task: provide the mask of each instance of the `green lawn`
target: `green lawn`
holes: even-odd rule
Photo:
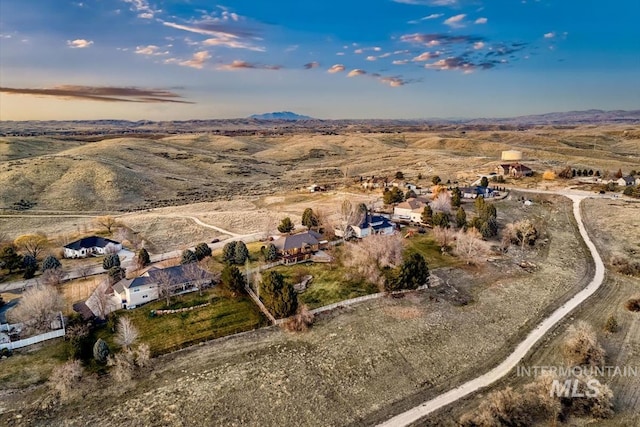
[[[461,264],[461,261],[456,257],[442,253],[440,247],[430,235],[427,233],[425,234],[416,234],[412,237],[405,239],[407,250],[412,250],[421,254],[425,259],[430,270],[431,269],[446,267],[457,266]]]
[[[259,242],[252,242],[245,245],[249,251],[249,268],[255,268],[265,263],[264,262],[260,250],[261,247],[266,245],[269,243]],[[207,265],[211,271],[222,271],[225,265],[222,260],[222,248],[214,250],[211,257],[207,260]],[[244,271],[245,265],[238,266],[242,272]]]
[[[262,314],[248,297],[233,298],[223,295],[216,289],[206,291],[201,298],[197,292],[175,298],[171,308],[176,308],[196,305],[200,303],[210,301],[210,305],[205,307],[186,312],[150,317],[151,310],[165,309],[165,301],[157,301],[129,311],[120,311],[117,315],[129,317],[140,331],[139,342],[149,344],[153,356],[170,352],[200,342],[260,327],[268,323]]]
[[[292,283],[298,283],[306,275],[313,275],[313,280],[307,289],[299,295],[299,302],[306,305],[312,309],[353,298],[378,292],[377,286],[360,281],[347,280],[344,268],[335,264],[322,264],[306,263],[292,266],[280,266],[273,269],[281,273]]]
[[[70,350],[68,344],[61,337],[23,349],[15,350],[12,356],[0,361],[0,390],[26,387],[46,381],[54,367],[65,362],[70,357]]]

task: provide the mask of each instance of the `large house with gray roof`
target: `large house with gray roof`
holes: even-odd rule
[[[274,240],[273,243],[277,250],[279,256],[281,256],[286,264],[294,263],[310,259],[313,254],[327,247],[328,241],[323,238],[322,235],[314,231],[310,230],[305,232],[289,235],[283,235]]]
[[[122,250],[122,243],[99,236],[90,236],[72,242],[64,246],[64,258],[83,258],[95,255],[103,255],[109,253],[115,253]]]

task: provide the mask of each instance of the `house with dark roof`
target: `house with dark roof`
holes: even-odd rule
[[[511,164],[502,164],[496,167],[496,171],[498,175],[514,177],[516,178],[533,175],[533,170],[526,166],[519,163],[513,163]]]
[[[134,308],[145,303],[159,299],[164,292],[169,292],[174,295],[196,291],[203,286],[211,284],[214,280],[213,276],[195,264],[185,264],[161,269],[153,266],[140,276],[132,279],[124,279],[116,283],[113,287],[114,295],[118,297],[122,308]]]
[[[636,179],[632,176],[623,176],[616,181],[617,185],[624,187],[625,186],[630,186],[635,184],[636,183]]]
[[[490,198],[495,196],[495,191],[489,187],[475,186],[470,187],[466,187],[460,188],[463,198],[467,198],[474,199],[478,197]]]
[[[83,258],[95,255],[103,255],[109,253],[115,253],[122,250],[122,243],[99,236],[90,236],[75,241],[68,244],[63,247],[64,251],[64,258]]]
[[[363,238],[375,234],[389,235],[394,233],[395,229],[394,225],[390,221],[389,219],[381,215],[374,215],[367,213],[359,224],[350,226],[351,235],[358,238]]]
[[[283,235],[274,240],[273,243],[277,250],[279,255],[284,259],[285,264],[295,263],[311,259],[313,254],[327,247],[328,241],[324,239],[321,234],[311,230],[291,235]]]

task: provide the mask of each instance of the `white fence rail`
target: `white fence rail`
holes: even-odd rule
[[[51,339],[65,336],[66,332],[64,325],[64,320],[61,312],[59,315],[61,320],[62,328],[57,330],[52,331],[35,336],[20,340],[6,343],[0,343],[0,349],[4,349],[4,348],[12,350],[28,346]]]

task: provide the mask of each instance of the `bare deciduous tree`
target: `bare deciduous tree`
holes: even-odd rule
[[[38,286],[27,289],[22,295],[16,307],[10,311],[11,318],[18,322],[21,322],[31,327],[37,331],[49,331],[52,322],[64,307],[65,303],[63,297],[54,287],[46,286]]]
[[[381,270],[385,267],[396,267],[402,263],[403,241],[399,235],[372,235],[356,243],[346,243],[345,247],[348,255],[345,260],[345,265],[352,268],[356,271],[366,280],[381,287],[384,285],[384,277]]]
[[[338,224],[336,229],[339,233],[335,234],[341,234],[343,238],[349,237],[349,233],[352,226],[359,224],[362,220],[365,214],[358,205],[353,205],[349,200],[345,199],[342,203],[340,208]]]
[[[211,282],[206,279],[210,279],[211,275],[205,268],[206,264],[203,260],[197,263],[191,263],[183,265],[182,270],[185,277],[192,285],[198,289],[200,295],[202,295],[202,291],[205,286]]]
[[[158,293],[159,298],[165,298],[166,302],[166,306],[169,306],[171,301],[171,297],[173,293],[173,281],[170,274],[166,271],[160,270],[155,275],[157,285]]]
[[[143,367],[147,366],[150,362],[151,356],[150,348],[148,344],[140,344],[137,349],[135,353],[136,357],[135,362],[139,367]]]
[[[466,231],[460,230],[456,233],[456,238],[454,250],[455,254],[466,261],[467,264],[476,264],[486,259],[490,251],[489,244],[482,239],[482,236],[479,231],[474,228],[471,228]]]
[[[134,361],[135,355],[130,351],[125,350],[112,356],[110,355],[107,363],[111,368],[111,375],[116,382],[122,383],[130,381],[132,379],[134,368]]]
[[[288,319],[284,324],[285,329],[291,332],[302,332],[308,330],[314,321],[314,314],[310,312],[306,305],[302,305],[299,309],[297,314]]]
[[[502,243],[505,248],[510,243],[519,244],[523,250],[526,244],[533,245],[538,237],[538,233],[537,230],[531,221],[527,219],[523,219],[514,223],[510,223],[506,225],[503,236],[503,241]]]
[[[451,197],[448,191],[441,191],[438,195],[434,197],[433,201],[431,202],[431,206],[434,211],[439,212],[447,213],[447,214],[451,213],[452,202],[451,201]]]
[[[96,316],[100,319],[105,319],[107,315],[115,309],[114,304],[110,290],[109,280],[104,280],[99,282],[94,292],[90,298],[91,306],[96,309]],[[94,282],[97,282],[97,278]]]
[[[103,216],[95,218],[94,223],[97,227],[99,227],[104,228],[107,232],[107,233],[111,234],[114,227],[118,225],[117,220],[111,216]]]
[[[84,370],[80,361],[78,360],[72,360],[54,368],[49,378],[48,385],[58,396],[63,402],[68,400],[76,394],[79,384],[84,374]]]
[[[62,283],[67,276],[67,273],[60,268],[54,268],[52,269],[48,269],[44,271],[41,277],[42,283],[48,286],[56,286]]]
[[[583,321],[579,321],[576,325],[571,325],[567,331],[567,337],[563,343],[562,350],[565,361],[568,365],[573,366],[587,365],[592,366],[600,366],[604,365],[605,359],[605,352],[598,342],[596,333],[592,327],[587,323]]]
[[[137,339],[139,334],[138,330],[130,319],[126,317],[119,317],[118,322],[116,333],[114,340],[119,345],[128,350],[131,346]]]
[[[440,247],[442,252],[448,252],[455,239],[456,233],[451,228],[447,228],[438,226],[433,228],[432,234],[434,238]]]

